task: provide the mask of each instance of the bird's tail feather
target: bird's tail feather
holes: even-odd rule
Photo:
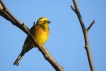
[[[23,55],[23,52],[21,52],[13,64],[14,65],[18,66],[22,58],[25,53]]]

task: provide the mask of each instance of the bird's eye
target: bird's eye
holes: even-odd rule
[[[48,21],[44,20],[44,24],[45,23]]]

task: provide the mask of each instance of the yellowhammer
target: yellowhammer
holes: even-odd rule
[[[30,32],[34,38],[37,42],[38,44],[43,45],[47,40],[49,36],[49,29],[48,24],[51,23],[47,18],[43,17],[39,18],[35,25],[31,27],[33,28],[30,29]],[[36,47],[36,46],[32,41],[30,38],[30,37],[27,36],[27,37],[24,43],[23,48],[21,52],[14,63],[14,65],[18,66],[21,59],[24,55],[24,54],[34,47]]]

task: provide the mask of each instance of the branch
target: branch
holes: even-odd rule
[[[29,33],[29,28],[23,23],[21,22],[12,15],[6,7],[4,3],[3,4],[2,0],[0,0],[0,15],[6,19],[7,20],[11,22],[12,24],[16,26],[24,32],[31,38],[34,43],[38,48],[43,55],[46,60],[53,66],[56,71],[63,71],[62,67],[60,66],[50,54],[47,49],[43,46],[40,46],[36,41],[35,39],[34,41],[34,39],[30,32]]]
[[[71,8],[76,14],[76,11],[74,7],[72,5]]]
[[[89,31],[91,27],[92,27],[95,22],[95,21],[94,19],[87,29]]]
[[[71,6],[72,9],[76,14],[80,23],[83,33],[84,36],[85,46],[86,51],[88,59],[89,64],[91,71],[95,71],[92,58],[90,51],[90,47],[88,37],[88,31],[94,23],[94,20],[88,28],[87,30],[86,28],[83,21],[79,10],[78,7],[76,0],[73,0],[74,6],[74,7]]]

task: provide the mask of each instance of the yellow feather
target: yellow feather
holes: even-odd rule
[[[48,28],[49,23],[50,23],[52,22],[48,21],[48,19],[44,17],[40,17],[42,18],[39,18],[35,25],[34,24],[30,30],[30,32],[34,38],[37,42],[38,44],[43,45],[47,40],[49,36],[49,26]],[[24,43],[23,48],[20,54],[14,63],[14,65],[17,65],[17,67],[21,59],[24,55],[24,54],[34,47],[36,47],[36,46],[28,36],[27,37]]]

